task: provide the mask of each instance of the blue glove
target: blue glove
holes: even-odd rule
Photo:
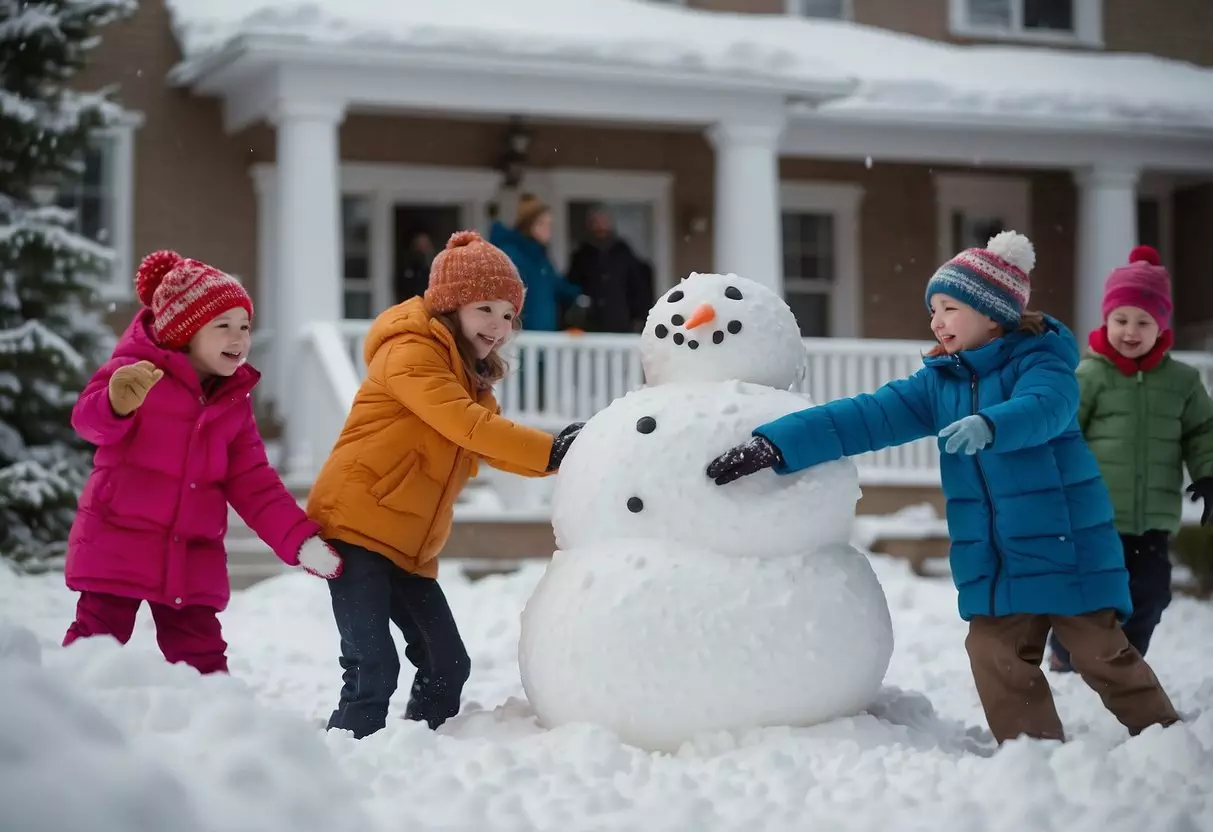
[[[988,422],[982,416],[974,414],[963,418],[945,427],[938,435],[942,438],[948,438],[944,448],[947,453],[956,453],[962,450],[966,455],[972,455],[989,445],[993,439],[993,432]]]

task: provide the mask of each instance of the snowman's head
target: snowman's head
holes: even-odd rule
[[[641,343],[641,358],[647,384],[738,380],[787,390],[801,377],[807,358],[797,322],[788,305],[770,289],[749,279],[733,275],[693,273],[660,298],[649,312]]]

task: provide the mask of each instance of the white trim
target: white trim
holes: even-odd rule
[[[1061,45],[1075,44],[1098,48],[1103,48],[1103,0],[1073,0],[1074,31],[1070,33],[1044,30],[1030,30],[1023,27],[1023,0],[1005,0],[1009,4],[1011,21],[1009,28],[975,25],[969,21],[969,0],[949,0],[949,29],[952,35],[976,39]]]
[[[862,331],[862,277],[860,235],[860,208],[865,191],[862,186],[856,184],[813,181],[783,181],[780,186],[780,210],[828,213],[834,217],[834,244],[837,270],[830,293],[830,337],[859,337]]]
[[[562,273],[568,267],[569,257],[567,218],[569,202],[591,200],[644,203],[651,206],[653,219],[653,263],[655,296],[659,296],[678,281],[674,272],[674,257],[673,174],[668,172],[633,172],[597,169],[556,168],[528,173],[523,187],[546,201],[552,208],[552,238],[548,248],[552,261]]]
[[[103,165],[108,167],[109,180],[103,197],[106,201],[110,218],[109,239],[101,243],[113,251],[112,269],[97,293],[102,301],[117,303],[126,302],[134,297],[134,181],[135,171],[134,132],[143,122],[141,114],[130,112],[116,123],[94,130],[91,139],[102,139]]]
[[[810,19],[832,19],[827,18],[810,17],[804,14],[804,7],[806,0],[785,0],[785,14],[799,18]],[[854,21],[854,9],[853,0],[840,0],[841,4],[841,16],[833,19],[845,21]]]
[[[667,67],[655,75],[651,68],[577,62],[548,57],[501,56],[479,52],[339,44],[286,43],[280,39],[254,36],[239,39],[239,44],[200,61],[190,62],[172,73],[173,80],[190,84],[197,93],[223,96],[225,128],[232,134],[268,116],[279,101],[308,98],[347,103],[349,107],[508,116],[524,113],[531,117],[627,124],[646,123],[697,126],[724,118],[752,118],[771,112],[783,112],[787,96],[815,103],[852,93],[857,80],[838,72],[818,79],[797,79],[754,73],[721,72]]]
[[[1027,178],[996,176],[976,176],[965,174],[939,174],[934,177],[936,204],[937,261],[941,264],[957,254],[950,238],[950,215],[954,210],[1001,215],[1005,220],[1007,228],[1031,236],[1030,214],[1031,184]]]
[[[1056,118],[1018,118],[996,114],[971,114],[962,125],[955,116],[918,111],[810,109],[793,105],[789,124],[780,141],[781,154],[789,156],[863,161],[870,156],[877,165],[883,162],[1036,168],[1078,167],[1092,164],[1139,167],[1204,175],[1213,170],[1213,142],[1199,131],[1167,130],[1114,122],[1077,127],[1059,124]]]

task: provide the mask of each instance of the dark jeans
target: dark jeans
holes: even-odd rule
[[[1129,578],[1133,612],[1122,628],[1129,642],[1141,655],[1145,657],[1153,633],[1172,598],[1171,582],[1172,574],[1167,533],[1159,530],[1151,530],[1142,535],[1121,535]],[[1055,632],[1050,635],[1050,647],[1066,669],[1070,669],[1070,654],[1060,642]]]
[[[397,625],[406,640],[406,658],[417,668],[404,718],[424,722],[434,729],[459,712],[461,692],[470,674],[470,661],[445,596],[436,580],[411,574],[381,555],[339,540],[328,540],[345,561],[342,575],[328,582],[342,650],[343,685],[338,706],[332,714],[327,727],[350,730],[360,739],[385,727],[390,698],[397,688],[401,665],[388,623]]]

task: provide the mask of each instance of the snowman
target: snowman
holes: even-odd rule
[[[734,275],[692,274],[655,303],[640,339],[646,386],[616,400],[586,423],[563,462],[553,495],[553,524],[558,549],[523,611],[519,658],[523,687],[540,721],[549,727],[582,721],[607,727],[630,745],[669,752],[702,733],[813,724],[862,711],[876,696],[891,658],[893,637],[885,595],[866,557],[849,545],[860,492],[855,464],[846,458],[783,477],[766,470],[720,489],[705,473],[714,457],[748,439],[758,425],[813,404],[791,389],[803,375],[807,358],[795,318],[783,300],[759,283]]]

